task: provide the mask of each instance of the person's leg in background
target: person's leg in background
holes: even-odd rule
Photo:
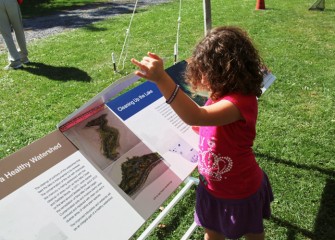
[[[19,48],[19,52],[22,64],[23,63],[27,63],[29,62],[28,57],[28,52],[26,44],[26,39],[25,37],[23,25],[21,11],[19,5],[18,5],[16,0],[10,0],[10,4],[7,8],[8,15],[15,34],[16,38]]]
[[[20,11],[19,6],[16,0],[0,0],[0,32],[2,35],[6,45],[8,52],[8,56],[9,64],[3,69],[7,70],[12,69],[16,69],[22,67],[21,58],[21,53],[17,50],[12,34],[11,30],[12,26],[17,35],[21,45],[23,50],[23,56],[27,56],[28,52],[27,52],[25,40],[22,23],[22,19]],[[20,35],[20,23],[21,25],[22,32]],[[17,18],[19,20],[12,20],[13,18]],[[18,33],[15,31],[18,30]],[[22,40],[24,40],[23,42],[22,44]]]

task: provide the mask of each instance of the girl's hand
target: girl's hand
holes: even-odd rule
[[[138,66],[140,70],[135,71],[135,74],[140,77],[157,83],[164,76],[165,72],[164,68],[163,61],[159,56],[153,53],[149,52],[148,51],[148,56],[142,57],[144,58],[140,61],[137,60],[133,58],[132,57],[131,61],[134,65]]]

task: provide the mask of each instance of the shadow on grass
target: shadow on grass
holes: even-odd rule
[[[97,27],[94,25],[88,25],[82,28],[88,31],[95,32],[105,31],[108,29],[106,28]]]
[[[314,231],[316,236],[315,239],[322,240],[326,240],[335,239],[335,230],[334,226],[335,222],[335,180],[331,179],[327,179],[327,181],[325,187],[323,191],[322,197],[318,214],[315,221]]]
[[[335,171],[327,169],[326,169],[316,166],[307,165],[293,162],[288,160],[276,158],[277,157],[269,156],[269,155],[257,152],[256,151],[256,156],[263,157],[268,159],[271,161],[278,163],[287,165],[293,167],[301,169],[313,171],[317,171],[321,173],[322,174],[328,175],[330,177],[335,177]]]
[[[91,78],[86,72],[80,69],[73,67],[63,67],[53,66],[42,63],[34,62],[30,62],[29,64],[24,66],[23,71],[26,71],[32,74],[40,76],[43,76],[51,80],[66,81],[72,80],[79,81],[90,82]]]
[[[313,232],[303,229],[287,221],[281,219],[275,216],[271,216],[270,221],[274,222],[274,223],[287,229],[287,240],[294,240],[296,239],[296,235],[299,233],[306,237],[307,237],[310,239],[314,239],[316,240],[315,235]]]
[[[316,240],[326,240],[335,239],[335,230],[334,226],[335,220],[335,180],[333,179],[335,176],[335,172],[331,170],[325,169],[315,166],[311,166],[292,162],[288,160],[280,159],[275,157],[260,153],[256,153],[257,156],[266,158],[276,163],[285,164],[289,166],[312,171],[317,171],[328,176],[322,195],[320,202],[320,207],[318,213],[316,217],[313,231],[306,230],[299,227],[289,222],[274,216],[271,217],[270,221],[284,227],[288,230],[287,233],[287,240],[294,240],[297,238],[296,234],[301,234],[311,239]]]

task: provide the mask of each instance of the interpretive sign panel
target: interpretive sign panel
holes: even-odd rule
[[[25,239],[33,240],[58,239],[110,239],[113,235],[120,239],[127,239],[145,221],[134,208],[129,207],[126,201],[101,174],[89,162],[59,130],[52,133],[10,156],[0,161],[1,191],[0,212],[1,216],[0,221],[1,228],[0,239],[12,240]]]
[[[0,239],[97,239],[129,239],[141,226],[195,169],[197,160],[196,141],[197,137],[190,127],[184,124],[166,103],[164,98],[153,83],[145,82],[120,95],[120,92],[139,79],[130,75],[107,88],[60,123],[59,129],[4,159],[0,163],[0,214],[7,217],[0,220],[1,227]],[[168,71],[177,80],[186,63],[182,62]]]

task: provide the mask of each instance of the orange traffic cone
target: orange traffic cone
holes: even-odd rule
[[[259,10],[264,10],[265,8],[265,4],[264,0],[257,0],[256,4],[256,8],[254,9]]]

